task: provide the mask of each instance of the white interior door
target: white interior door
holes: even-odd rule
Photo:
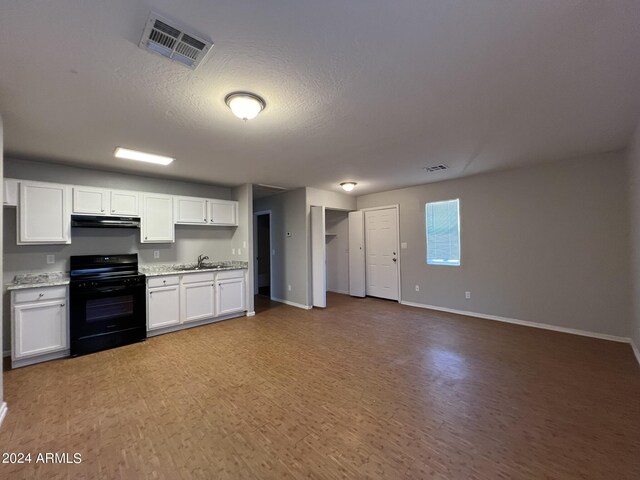
[[[362,211],[349,212],[349,293],[351,296],[364,297],[366,292],[365,273],[365,253],[364,230],[364,217]]]
[[[366,295],[395,300],[399,300],[398,240],[397,209],[394,207],[365,211],[365,235],[366,279]]]
[[[312,294],[314,307],[326,307],[326,269],[325,216],[325,208],[322,206],[311,206],[311,238],[312,260]]]

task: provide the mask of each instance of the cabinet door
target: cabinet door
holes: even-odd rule
[[[111,191],[111,215],[134,216],[139,216],[139,194],[136,192],[113,190],[115,191]]]
[[[245,309],[245,283],[244,278],[238,279],[219,280],[217,284],[217,314],[222,315],[242,311]]]
[[[60,351],[68,348],[67,327],[67,309],[65,300],[59,300],[45,303],[14,305],[14,327],[13,358],[17,359]]]
[[[180,324],[180,304],[179,285],[163,287],[148,289],[147,300],[147,329],[151,330]]]
[[[109,191],[97,188],[87,187],[73,187],[73,214],[105,215],[109,212]]]
[[[237,202],[233,201],[215,200],[208,200],[209,208],[209,223],[216,225],[237,225]]]
[[[157,194],[149,194],[145,193],[143,196],[143,214],[141,218],[141,243],[174,243],[173,203],[172,196]]]
[[[71,243],[70,228],[69,188],[65,185],[31,182],[20,182],[19,194],[18,221],[19,226],[17,244],[44,244]]]
[[[215,306],[214,299],[215,285],[212,280],[207,282],[184,284],[182,286],[182,321],[185,323],[215,317]]]
[[[174,197],[175,215],[175,223],[200,224],[207,224],[207,203],[206,199],[186,197]]]

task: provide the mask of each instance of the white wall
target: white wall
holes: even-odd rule
[[[304,187],[260,199],[254,200],[254,212],[271,210],[271,226],[272,248],[276,252],[271,258],[271,263],[273,282],[271,286],[271,294],[273,298],[283,300],[304,306],[309,305],[308,286],[309,263],[307,246],[309,241],[306,220],[306,193]],[[290,284],[292,290],[287,290]]]
[[[630,273],[626,183],[623,153],[564,161],[435,183],[359,197],[358,208],[400,204],[400,241],[409,244],[401,253],[402,300],[411,302],[618,336],[627,337],[630,313]],[[425,202],[461,198],[461,225],[462,267],[426,265]],[[472,299],[465,299],[465,291],[471,291]]]
[[[254,263],[252,260],[254,256],[253,251],[253,186],[250,184],[246,184],[232,189],[231,195],[231,199],[238,201],[238,221],[239,225],[233,231],[233,235],[231,239],[231,248],[235,248],[237,253],[240,248],[240,255],[233,257],[234,259],[248,262],[246,293],[246,304],[248,312],[254,312],[253,284],[254,280],[253,275]]]
[[[328,291],[348,294],[349,288],[349,245],[348,212],[332,210],[326,210],[325,214],[326,232],[334,234],[326,237],[326,282]]]
[[[3,173],[4,164],[3,157],[3,123],[1,115],[0,117],[0,179],[4,178]],[[3,382],[3,369],[0,367],[0,419],[2,418],[3,412],[6,408],[6,405],[4,401]],[[2,310],[0,308],[0,326],[3,326],[0,329],[0,345],[3,345],[3,339],[4,323],[9,323],[9,317],[3,314]],[[4,269],[4,250],[0,256],[0,268]],[[4,182],[1,182],[0,187],[0,193],[3,193]],[[4,212],[0,210],[0,220],[3,219]],[[2,233],[2,221],[0,221],[0,233]],[[4,282],[3,280],[3,292],[4,290]],[[1,199],[4,195],[0,195]]]
[[[630,143],[627,153],[627,164],[629,183],[630,217],[631,235],[631,273],[632,293],[631,297],[633,310],[629,330],[629,336],[631,337],[636,349],[636,355],[640,354],[640,122]]]

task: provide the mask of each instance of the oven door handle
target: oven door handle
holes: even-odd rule
[[[121,287],[116,287],[98,288],[94,290],[95,292],[104,293],[109,293],[113,292],[122,291],[131,288],[130,286],[119,286]]]

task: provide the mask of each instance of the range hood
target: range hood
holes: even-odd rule
[[[71,226],[74,227],[97,228],[140,228],[140,219],[136,217],[104,216],[72,215],[71,218]]]

